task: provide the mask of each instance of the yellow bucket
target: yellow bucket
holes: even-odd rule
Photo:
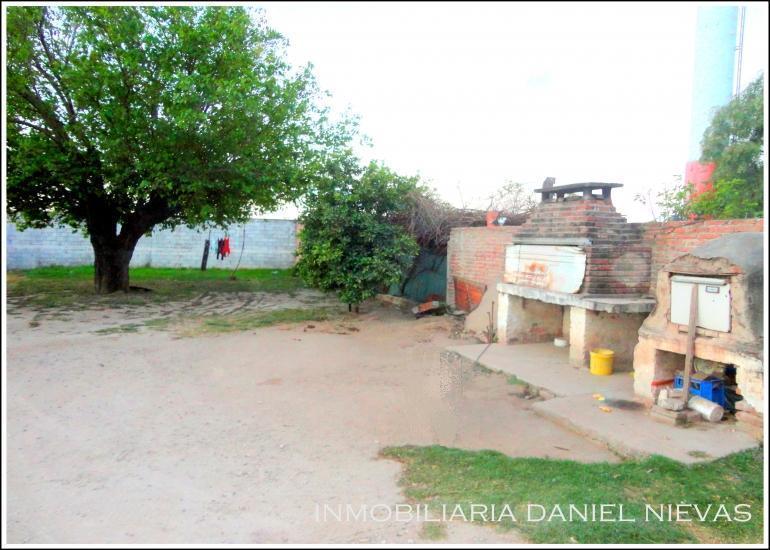
[[[610,375],[613,373],[614,350],[599,348],[590,351],[590,374],[603,376]]]

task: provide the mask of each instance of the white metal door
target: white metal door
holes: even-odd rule
[[[730,286],[726,280],[721,279],[675,275],[671,279],[671,322],[683,325],[688,325],[689,317],[691,289],[693,284],[698,284],[698,307],[697,326],[707,329],[722,332],[729,332],[731,324],[730,301]]]

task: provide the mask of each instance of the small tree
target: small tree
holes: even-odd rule
[[[508,179],[505,184],[488,197],[489,202],[487,206],[487,210],[495,211],[509,215],[515,215],[528,214],[536,205],[533,195],[532,190],[527,190],[523,184]]]
[[[652,218],[655,222],[662,221],[681,220],[686,218],[687,202],[688,197],[692,193],[691,188],[682,184],[682,176],[677,174],[672,176],[672,181],[662,183],[656,193],[652,188],[647,188],[642,192],[636,193],[633,200],[648,208]]]
[[[734,218],[759,217],[763,216],[764,188],[763,165],[764,149],[763,76],[754,81],[737,97],[718,111],[704,134],[702,145],[702,161],[715,161],[716,167],[713,175],[714,187],[695,198],[692,205],[692,211],[699,215],[717,218]]]
[[[101,293],[129,289],[128,266],[138,239],[156,226],[227,224],[245,220],[255,209],[266,210],[298,197],[318,176],[327,153],[349,140],[348,126],[327,124],[325,111],[317,106],[318,91],[309,69],[295,72],[285,60],[285,41],[254,13],[239,7],[10,7],[7,12],[7,195],[9,216],[23,226],[68,225],[87,232],[95,253],[95,289]]]
[[[762,75],[746,87],[742,93],[716,112],[702,139],[702,162],[714,161],[717,165],[712,179],[717,182],[738,179],[745,181],[747,185],[758,188],[761,194],[763,179],[763,140],[764,126],[763,97],[764,89]]]
[[[701,145],[703,162],[715,162],[716,167],[712,177],[713,184],[711,188],[695,196],[692,182],[682,182],[674,187],[666,190],[659,195],[659,201],[663,212],[681,218],[696,216],[716,218],[734,218],[759,217],[763,216],[764,198],[763,158],[764,152],[763,75],[748,86],[742,93],[716,112],[703,137]]]
[[[302,225],[296,270],[306,283],[323,290],[338,292],[341,302],[356,305],[380,292],[383,287],[399,282],[412,264],[419,248],[414,238],[396,221],[409,207],[409,195],[417,188],[417,178],[402,177],[374,162],[361,171],[351,158],[340,163],[328,181],[320,186],[305,199],[306,207],[299,219]]]

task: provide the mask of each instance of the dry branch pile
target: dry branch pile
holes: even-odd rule
[[[455,207],[439,198],[435,194],[422,190],[415,190],[409,197],[409,209],[395,221],[404,227],[417,241],[422,248],[428,249],[436,253],[443,254],[446,250],[452,228],[457,227],[482,226],[486,225],[487,210],[460,208]],[[500,212],[500,219],[505,218],[505,225],[521,225],[526,219],[528,213],[514,212]]]

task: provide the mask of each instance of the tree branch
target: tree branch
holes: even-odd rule
[[[35,93],[30,89],[26,87],[15,91],[21,98],[27,101],[49,127],[54,137],[53,139],[62,147],[67,143],[72,141],[63,124],[57,117],[55,113],[51,107]]]
[[[44,127],[21,119],[14,117],[10,120],[13,122],[39,131],[40,132],[46,134],[50,138],[55,140],[55,136],[51,132],[50,130]]]
[[[69,123],[78,137],[86,146],[90,146],[90,142],[87,137],[83,132],[77,130],[77,112],[68,90],[60,76],[56,74],[54,66],[57,61],[56,57],[53,53],[45,36],[44,22],[47,15],[47,10],[43,9],[43,14],[37,25],[37,31],[38,39],[42,47],[51,70],[47,72],[37,58],[33,58],[33,62],[35,66],[46,78],[61,100],[67,113]]]
[[[62,100],[68,113],[71,123],[75,124],[76,118],[76,113],[73,104],[61,79],[54,73],[50,74],[42,68],[36,58],[34,62],[36,66],[46,77],[55,89]],[[44,8],[43,15],[37,24],[37,29],[38,39],[42,47],[48,61],[49,66],[53,69],[56,59],[51,50],[46,39],[43,24],[48,11]]]

